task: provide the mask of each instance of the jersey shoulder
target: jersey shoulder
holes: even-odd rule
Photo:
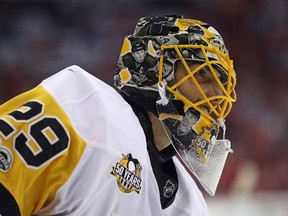
[[[111,94],[116,98],[120,98],[115,89],[105,83],[96,77],[86,71],[77,65],[73,65],[62,70],[50,77],[42,81],[42,85],[60,102],[66,102],[76,100],[84,100],[85,97],[89,97],[89,94],[93,94],[93,92],[99,91],[103,94]]]
[[[146,148],[144,143],[145,137],[141,126],[131,107],[114,88],[79,67],[74,65],[63,70],[42,82],[43,87],[48,91],[62,108],[68,116],[77,132],[91,145],[97,145],[99,148],[98,142],[110,145],[100,145],[118,149],[132,147],[139,148],[135,144],[140,142],[143,149]],[[134,142],[135,145],[129,144]],[[136,139],[138,136],[138,141]]]

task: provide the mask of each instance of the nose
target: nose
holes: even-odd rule
[[[215,81],[214,83],[210,85],[210,88],[207,88],[206,95],[208,98],[211,97],[216,96],[220,96],[224,95],[223,92],[220,87]],[[210,102],[214,105],[215,105],[221,102],[224,99],[218,98],[216,99],[214,99]]]

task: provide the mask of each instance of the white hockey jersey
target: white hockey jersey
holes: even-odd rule
[[[167,208],[162,210],[157,182],[153,173],[147,150],[145,135],[137,118],[130,107],[125,101],[114,89],[77,66],[71,66],[50,77],[33,89],[16,97],[0,106],[0,216],[56,215],[83,216],[160,216],[165,215],[186,216],[191,215],[198,216],[207,215],[208,210],[202,195],[194,182],[176,158],[174,159],[179,181],[179,187],[174,202]]]

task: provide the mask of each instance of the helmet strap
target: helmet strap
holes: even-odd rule
[[[160,83],[158,83],[158,90],[160,97],[160,99],[155,103],[162,105],[167,105],[169,101],[166,96],[166,87],[167,83],[166,80],[163,80],[162,85],[162,87]]]

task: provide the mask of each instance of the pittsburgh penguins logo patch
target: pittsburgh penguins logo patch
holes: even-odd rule
[[[1,141],[0,144],[0,170],[4,172],[6,172],[10,170],[12,164],[13,158],[11,152],[6,148],[1,145]]]
[[[117,185],[120,190],[125,193],[130,193],[134,191],[139,194],[140,193],[142,180],[140,175],[142,170],[142,168],[138,160],[132,157],[132,154],[128,154],[126,155],[122,154],[122,159],[113,166],[112,165],[112,169],[111,174],[115,176],[116,177]]]

